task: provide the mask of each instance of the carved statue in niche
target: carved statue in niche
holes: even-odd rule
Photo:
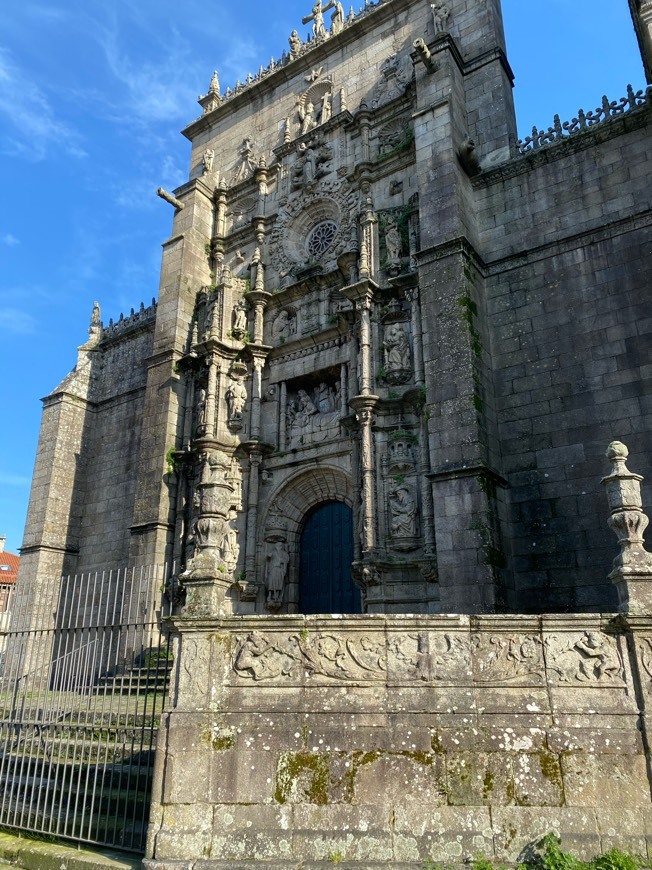
[[[234,337],[240,339],[246,334],[247,328],[247,307],[245,301],[239,301],[233,309],[233,323],[232,332]]]
[[[389,496],[390,518],[390,527],[392,536],[396,538],[412,538],[416,536],[416,524],[417,504],[408,486],[404,484],[397,484],[391,490]]]
[[[227,390],[225,398],[226,398],[229,419],[228,420],[230,426],[234,426],[242,423],[242,417],[247,399],[247,391],[240,378],[233,379]]]
[[[296,315],[292,314],[286,309],[282,309],[272,323],[271,335],[273,340],[278,341],[281,339],[287,339],[296,332]]]
[[[330,92],[327,91],[323,94],[321,102],[321,106],[320,123],[322,124],[331,119],[332,113],[332,98]]]
[[[315,116],[315,105],[309,98],[306,102],[300,101],[298,107],[298,113],[301,123],[300,134],[303,135],[317,126],[317,122]]]
[[[228,572],[233,572],[237,565],[240,549],[238,541],[238,531],[236,527],[236,512],[231,509],[228,520],[224,527],[222,543],[222,548],[223,559]]]
[[[301,51],[303,44],[301,38],[296,30],[293,30],[288,40],[289,41],[291,58],[293,59],[299,55]]]
[[[404,325],[400,322],[386,324],[383,343],[385,358],[386,379],[390,383],[399,384],[409,380],[411,373],[411,363],[408,336]]]
[[[315,180],[317,168],[317,154],[313,143],[308,143],[302,142],[299,147],[298,152],[298,156],[292,172],[292,185],[293,189],[297,189]]]
[[[431,3],[431,7],[433,18],[434,31],[435,35],[447,32],[447,25],[450,14],[450,8],[444,3],[441,2]]]
[[[385,226],[385,242],[387,253],[388,262],[400,261],[402,254],[402,242],[400,229],[397,224],[393,219],[389,219]]]
[[[206,399],[207,393],[206,388],[202,386],[199,391],[195,409],[195,424],[194,428],[197,435],[200,437],[204,435],[206,431]]]
[[[289,564],[289,556],[286,541],[276,541],[270,545],[270,549],[267,558],[266,587],[267,585],[267,605],[276,607],[280,606],[282,602],[285,584],[286,576]]]
[[[214,149],[207,149],[204,153],[202,158],[203,168],[203,175],[211,173],[213,169],[214,157]]]
[[[343,30],[345,21],[345,14],[343,6],[341,2],[335,2],[331,18],[331,35],[336,35]]]

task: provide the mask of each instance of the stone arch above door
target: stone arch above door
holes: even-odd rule
[[[269,608],[287,612],[298,612],[299,554],[300,539],[303,523],[316,506],[325,502],[340,501],[353,508],[353,489],[349,476],[339,468],[321,466],[300,472],[282,485],[274,497],[267,512],[263,529],[264,544],[260,562],[266,566],[268,550],[278,543],[285,543],[289,559],[286,587],[278,606]]]

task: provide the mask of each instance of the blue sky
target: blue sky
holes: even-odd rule
[[[310,12],[311,0],[268,0],[252,2],[141,0],[5,0],[0,7],[0,315],[2,379],[5,413],[0,446],[0,534],[7,534],[7,549],[16,551],[21,544],[41,413],[40,398],[52,390],[76,362],[76,347],[85,341],[93,300],[99,299],[105,323],[156,295],[162,242],[170,232],[172,210],[154,195],[158,185],[171,190],[186,179],[190,144],[177,132],[200,113],[196,97],[206,92],[213,68],[218,68],[223,89],[283,52],[291,29],[308,32],[299,19]],[[503,0],[508,55],[516,77],[515,94],[520,136],[526,136],[533,124],[547,127],[558,112],[563,120],[599,105],[603,92],[613,100],[625,94],[627,84],[643,88],[644,78],[626,0]]]

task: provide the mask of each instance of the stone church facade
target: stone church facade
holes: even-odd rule
[[[188,849],[230,868],[240,853],[217,836],[217,806],[260,803],[255,830],[275,830],[268,850],[280,868],[300,852],[283,853],[282,825],[327,824],[317,819],[271,820],[271,806],[331,804],[319,783],[352,783],[334,769],[346,763],[342,751],[325,761],[300,746],[301,719],[322,705],[332,719],[321,730],[336,741],[335,720],[346,713],[367,735],[360,745],[348,743],[368,793],[383,788],[384,777],[430,777],[441,758],[426,718],[454,729],[472,718],[468,686],[521,686],[508,703],[491,689],[492,728],[516,715],[525,730],[562,710],[556,721],[586,727],[592,702],[608,720],[617,711],[615,688],[632,698],[620,638],[617,645],[596,614],[617,610],[616,588],[608,578],[616,541],[606,531],[607,502],[600,485],[608,442],[623,438],[636,458],[636,468],[650,478],[650,287],[652,285],[651,90],[628,88],[626,96],[518,141],[499,2],[380,0],[347,17],[340,3],[314,3],[306,42],[294,31],[282,59],[223,93],[216,73],[201,100],[202,114],[183,131],[192,144],[189,180],[172,194],[159,191],[175,210],[172,236],[165,242],[158,300],[108,327],[96,309],[76,368],[46,400],[20,573],[27,578],[103,568],[117,564],[177,563],[183,598],[180,599],[177,694],[160,763],[160,789],[152,838],[152,867],[187,866]],[[375,733],[408,730],[410,707],[429,735],[427,749],[369,746],[364,717],[385,716]],[[268,751],[239,747],[236,711],[246,732],[263,728],[260,710],[289,716]],[[188,797],[197,783],[169,770],[170,754],[189,752],[186,737],[195,734],[193,757],[184,760],[195,778],[197,763],[215,766],[204,795]],[[536,805],[559,806],[562,770],[546,753]],[[652,52],[648,4],[629,0],[647,71]],[[436,805],[492,803],[423,786]],[[476,624],[461,615],[524,613],[532,616]],[[482,838],[482,820],[458,815],[455,824]],[[546,672],[543,650],[557,650],[563,664]],[[450,703],[422,686],[445,679]],[[340,620],[337,635],[325,616],[328,612],[367,615]],[[497,651],[489,678],[475,653]],[[646,773],[638,753],[633,776],[645,792]],[[575,613],[542,625],[536,614]],[[589,673],[573,660],[602,657]],[[244,776],[247,761],[257,757],[258,773]]]

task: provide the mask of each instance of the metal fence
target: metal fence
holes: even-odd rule
[[[144,851],[156,738],[172,664],[167,636],[161,629],[161,618],[172,613],[166,570],[150,568],[79,575],[47,581],[29,581],[19,584],[13,600],[8,627],[0,628],[0,648],[4,648],[0,685],[0,826],[139,852]]]

